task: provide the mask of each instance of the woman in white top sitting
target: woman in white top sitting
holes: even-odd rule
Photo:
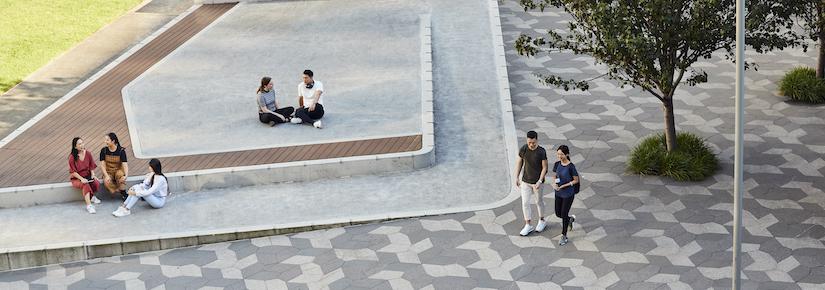
[[[128,191],[128,197],[124,203],[115,211],[112,214],[117,217],[122,217],[131,214],[130,210],[141,198],[154,208],[162,208],[165,204],[166,198],[168,194],[168,183],[166,178],[162,171],[161,162],[157,159],[152,159],[148,162],[153,173],[149,173],[142,183],[137,184],[131,187]]]

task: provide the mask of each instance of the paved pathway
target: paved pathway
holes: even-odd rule
[[[538,85],[530,73],[543,66],[565,73],[592,75],[598,71],[587,58],[569,55],[552,58],[522,59],[511,50],[507,52],[517,127],[521,132],[533,129],[540,131],[540,141],[548,147],[564,142],[573,145],[574,159],[583,169],[586,183],[573,208],[579,219],[571,235],[571,244],[558,247],[558,218],[546,232],[525,238],[517,236],[521,213],[518,203],[490,210],[312,232],[98,260],[0,274],[0,285],[39,288],[45,285],[78,289],[115,288],[140,289],[200,288],[205,289],[395,288],[464,289],[479,287],[495,289],[523,288],[546,289],[727,289],[730,284],[731,183],[733,66],[718,57],[701,64],[709,71],[711,82],[699,88],[682,88],[677,106],[679,128],[698,132],[718,147],[724,168],[715,177],[700,183],[679,183],[663,179],[622,175],[627,150],[637,139],[661,128],[661,114],[656,100],[637,90],[616,88],[610,81],[597,82],[591,92],[571,94]],[[764,62],[759,72],[749,72],[747,182],[744,247],[744,289],[820,289],[825,280],[825,226],[825,186],[822,181],[825,166],[822,128],[825,118],[823,109],[785,103],[772,94],[782,72],[799,63],[813,63],[812,55],[790,51],[758,56]],[[564,18],[555,12],[525,14],[512,1],[505,1],[501,9],[506,39],[510,44],[519,33],[563,25]]]

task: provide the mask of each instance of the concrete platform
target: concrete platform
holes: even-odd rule
[[[516,138],[496,0],[460,1],[430,0],[432,19],[432,40],[432,79],[434,136],[433,167],[415,171],[340,178],[326,178],[311,182],[293,182],[241,188],[229,188],[173,195],[167,207],[161,210],[153,210],[140,206],[127,219],[118,219],[107,215],[118,203],[104,200],[97,215],[85,214],[79,202],[0,210],[0,246],[0,260],[5,259],[12,269],[30,266],[29,262],[51,263],[58,260],[79,259],[214,242],[397,218],[440,214],[492,208],[507,204],[517,198],[510,180],[516,149]],[[372,1],[328,1],[329,5],[372,5]]]
[[[398,134],[413,133],[422,136],[420,149],[414,151],[312,160],[298,160],[290,162],[188,170],[168,173],[171,189],[176,192],[199,191],[212,189],[271,184],[279,182],[297,182],[342,177],[415,170],[432,166],[435,162],[432,96],[431,28],[429,15],[409,14],[403,27],[407,34],[401,46],[414,53],[403,57],[407,73],[364,80],[358,85],[395,78],[402,78],[410,87],[401,98],[378,98],[365,93],[389,94],[389,87],[371,92],[363,91],[364,86],[342,87],[343,91],[361,91],[355,95],[341,94],[350,98],[351,103],[324,102],[331,112],[334,107],[337,113],[330,113],[326,128],[320,131],[311,127],[288,124],[273,128],[260,124],[255,117],[254,97],[247,98],[251,103],[251,114],[244,114],[243,124],[225,124],[218,129],[206,127],[190,129],[199,124],[213,122],[219,123],[225,119],[204,122],[193,115],[182,119],[175,109],[160,114],[131,119],[138,121],[146,119],[164,122],[180,121],[187,124],[142,131],[159,133],[150,137],[173,140],[164,147],[178,154],[190,155],[203,152],[192,152],[201,141],[205,150],[230,151],[250,150],[261,146],[278,147],[359,140],[375,140],[394,137]],[[0,188],[0,208],[8,208],[75,201],[80,200],[80,194],[67,182]],[[186,55],[188,51],[208,47],[223,35],[235,35],[247,28],[230,25],[229,28],[218,26],[216,35],[199,33],[184,49],[184,53],[173,54],[168,62],[181,61],[173,55]],[[77,92],[95,79],[106,75],[107,71],[149,43],[187,15],[185,13],[116,60],[73,92]],[[241,5],[240,12],[233,18],[219,18],[217,22],[224,21],[238,25],[250,16],[246,13],[258,13],[284,9],[275,3]],[[139,112],[148,108],[173,108],[162,103],[164,98],[154,99],[158,103],[143,102],[144,98],[124,96],[127,113],[134,109]],[[361,114],[365,95],[375,98],[375,102],[393,110]],[[231,135],[238,132],[260,137],[254,139],[263,143],[236,142],[244,137]],[[164,96],[163,89],[167,89],[172,94],[177,94],[176,85],[168,87],[156,85],[161,91],[151,91]],[[141,89],[131,86],[123,90],[141,92],[141,96],[149,99],[151,95],[143,95],[143,90],[151,90],[148,86]],[[181,78],[178,83],[190,83],[195,88],[202,80]],[[150,72],[135,83],[146,81],[163,74]],[[388,9],[395,14],[397,7],[392,5],[379,6],[374,9]],[[182,142],[173,136],[189,136],[190,142]],[[346,114],[354,117],[337,119],[342,122],[336,123],[336,116]],[[129,131],[141,131],[130,121]],[[141,179],[138,174],[129,179],[133,184]],[[163,72],[163,62],[156,66],[155,72]],[[203,71],[203,67],[189,67],[190,71]],[[368,125],[374,116],[378,120],[376,124]],[[135,153],[139,158],[140,146],[135,146]],[[241,38],[227,43],[244,43]],[[196,77],[203,77],[202,73],[191,73]],[[286,136],[273,134],[276,129]],[[306,53],[323,53],[307,49]],[[356,41],[357,37],[351,35],[350,40]],[[349,49],[357,50],[363,48],[356,46]],[[190,94],[183,94],[178,98],[185,98]],[[370,71],[381,71],[371,66]],[[339,50],[349,46],[338,45]],[[219,105],[212,109],[220,112]],[[191,135],[193,131],[203,133]],[[295,7],[287,7],[290,12]],[[264,45],[254,43],[250,46]],[[358,130],[362,125],[366,129]]]
[[[422,1],[377,1],[370,6],[344,7],[313,1],[281,1],[265,3],[241,3],[151,68],[123,89],[124,104],[134,153],[137,158],[155,158],[371,139],[422,134],[422,82],[425,72],[422,63],[422,36],[420,16],[429,12]],[[324,83],[325,128],[319,131],[307,126],[282,125],[272,128],[258,121],[255,91],[262,76],[272,76],[280,105],[297,107],[297,88],[303,69],[313,69],[316,79]]]

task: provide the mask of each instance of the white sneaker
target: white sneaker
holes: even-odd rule
[[[545,221],[546,220],[539,220],[539,221],[536,227],[535,231],[537,232],[541,232],[545,229],[547,225]]]
[[[95,214],[96,212],[96,210],[94,206],[90,204],[91,205],[87,205],[86,208],[87,212],[91,214]]]
[[[321,129],[322,127],[322,122],[319,120],[315,122],[314,121],[313,126],[316,128]]]
[[[119,207],[117,210],[112,213],[114,216],[118,217],[122,217],[130,215],[130,210],[123,207]]]
[[[91,198],[91,202],[95,204],[99,204],[101,203],[101,199],[100,201],[96,196],[92,196]]]
[[[290,122],[294,124],[301,124],[303,122],[301,118],[295,117],[293,118],[292,118]]]
[[[526,236],[533,231],[534,227],[529,224],[526,224],[522,230],[521,229],[520,235],[522,236]]]

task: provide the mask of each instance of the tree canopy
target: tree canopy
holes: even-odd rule
[[[519,0],[525,11],[550,7],[561,8],[571,16],[566,33],[559,33],[549,29],[545,35],[520,35],[515,44],[518,53],[529,57],[542,53],[570,52],[592,56],[597,63],[607,66],[607,72],[603,76],[617,81],[622,86],[628,85],[640,88],[662,101],[665,117],[668,151],[676,148],[672,97],[680,83],[691,85],[707,82],[708,76],[705,71],[691,67],[697,60],[710,58],[715,51],[724,50],[728,58],[732,60],[735,47],[735,0]],[[792,30],[794,23],[792,18],[798,7],[793,5],[806,0],[748,0],[749,11],[746,19],[747,41],[749,48],[759,52],[781,49],[798,44],[799,36]],[[575,89],[587,90],[589,85],[587,80],[566,79],[560,76],[537,73],[543,83],[560,87],[566,90]]]

